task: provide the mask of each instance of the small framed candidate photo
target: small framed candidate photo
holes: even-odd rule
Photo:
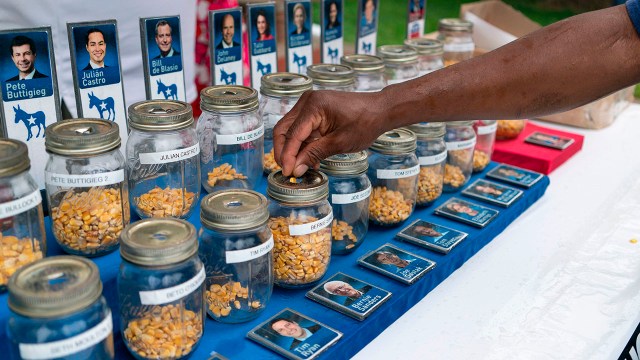
[[[499,213],[499,211],[457,198],[454,197],[449,199],[435,210],[436,214],[446,217],[474,226],[482,228],[492,221]]]
[[[120,67],[118,49],[118,41],[115,20],[111,22],[80,23],[68,24],[69,34],[69,42],[72,53],[72,61],[75,74],[79,80],[78,83],[81,88],[114,84],[120,82]]]
[[[563,150],[570,146],[574,141],[574,139],[568,137],[564,137],[537,131],[532,133],[525,138],[525,142],[560,150]]]
[[[182,50],[181,44],[180,21],[179,15],[178,16],[164,17],[148,18],[144,19],[145,40],[147,44],[147,57],[151,69],[153,60],[174,58],[179,59],[179,68],[169,66],[165,66],[169,72],[180,71],[182,68],[181,54]],[[152,74],[160,74],[160,72],[152,72]]]
[[[391,297],[391,293],[375,286],[347,275],[339,272],[334,275],[326,281],[320,284],[306,294],[307,297],[339,312],[361,321],[365,319]]]
[[[286,308],[248,332],[247,337],[272,350],[290,359],[313,359],[335,343],[342,337],[342,333],[306,316],[288,308]]]
[[[523,192],[522,190],[517,189],[504,185],[482,179],[478,179],[461,192],[462,194],[471,197],[487,202],[501,206],[508,207],[522,196]]]
[[[408,242],[445,254],[447,254],[462,241],[467,238],[468,234],[463,232],[430,222],[418,219],[398,233],[396,237],[403,241]]]
[[[211,11],[209,15],[210,27],[213,31],[210,35],[210,49],[212,49],[211,63],[214,85],[243,85],[242,44],[242,9],[238,8]]]
[[[287,14],[287,27],[288,31],[289,47],[294,47],[308,45],[311,41],[311,5],[310,1],[302,1],[290,0],[286,2]]]
[[[342,37],[343,11],[343,0],[324,0],[322,3],[322,8],[324,32],[324,43]]]
[[[378,12],[378,8],[379,4],[378,0],[360,0],[359,2],[358,25],[359,23],[358,32],[358,37],[366,36],[377,31]]]
[[[265,4],[258,4],[252,5],[248,8],[249,30],[249,34],[250,40],[253,46],[253,55],[259,55],[263,53],[271,52],[275,51],[275,38],[276,33],[275,12],[275,7],[273,3],[269,3]],[[264,43],[261,47],[260,43]],[[260,49],[263,51],[256,51]]]
[[[500,164],[489,171],[486,175],[487,177],[527,188],[529,188],[539,181],[544,176],[541,174],[536,172],[505,164]]]
[[[51,60],[49,48],[49,37],[47,31],[43,30],[40,31],[36,30],[32,31],[19,30],[15,31],[0,32],[0,42],[4,51],[0,57],[0,80],[3,84],[3,101],[10,101],[16,96],[7,96],[5,83],[26,80],[26,84],[30,84],[30,80],[49,79],[42,83],[49,85],[44,89],[50,96],[52,92],[51,77]]]
[[[358,264],[406,284],[411,285],[436,266],[434,261],[416,255],[387,243],[379,248],[368,253],[358,259]]]

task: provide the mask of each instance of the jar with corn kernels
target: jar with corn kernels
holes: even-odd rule
[[[20,268],[45,256],[46,252],[46,238],[44,226],[41,194],[35,181],[29,173],[30,163],[27,146],[20,141],[8,139],[0,139],[0,293],[5,292],[10,277]]]
[[[335,155],[325,159],[320,163],[320,170],[328,176],[329,182],[330,201],[334,218],[331,225],[332,241],[332,254],[347,254],[356,250],[363,242],[368,230],[369,214],[369,206],[371,190],[371,183],[366,174],[368,167],[368,158],[366,150],[357,153],[341,154]]]
[[[188,218],[196,206],[200,192],[200,148],[193,124],[194,122],[191,106],[185,102],[166,100],[149,100],[132,104],[128,109],[130,132],[126,147],[126,161],[128,174],[130,200],[135,211],[142,218],[161,217]]]
[[[398,225],[406,220],[413,212],[417,198],[417,189],[420,167],[416,153],[416,135],[410,130],[401,128],[386,132],[377,138],[369,149],[369,168],[367,172],[373,186],[369,208],[369,220],[376,224],[386,226]]]
[[[417,51],[407,45],[383,45],[378,48],[377,54],[383,59],[385,66],[385,77],[388,85],[396,84],[416,78],[419,76],[418,57]]]
[[[419,77],[429,73],[444,67],[443,50],[443,46],[442,42],[434,39],[420,38],[406,39],[404,44],[411,47],[418,52],[418,59]]]
[[[382,90],[387,84],[385,76],[385,67],[384,62],[381,57],[370,55],[359,55],[346,55],[341,58],[341,64],[349,66],[354,70],[355,76],[355,92],[374,92]]]
[[[440,20],[438,26],[438,40],[443,41],[444,59],[444,65],[449,66],[462,61],[467,60],[473,57],[475,46],[472,35],[473,31],[473,23],[469,21],[455,18],[446,18]]]
[[[112,313],[102,293],[103,288],[97,266],[91,260],[75,256],[54,256],[37,261],[22,268],[10,279],[8,305],[11,312],[7,324],[8,345],[11,351],[9,359],[115,359],[114,346]]]
[[[292,109],[304,92],[312,89],[312,80],[305,75],[283,72],[264,75],[261,79],[259,113],[264,124],[264,154],[263,167],[264,173],[268,175],[270,173],[281,169],[275,160],[273,146],[273,130],[278,121],[287,113]]]
[[[445,131],[445,123],[433,122],[431,123],[420,123],[409,126],[408,129],[414,132],[417,137],[417,145],[416,152],[420,165],[420,172],[418,182],[417,200],[415,205],[422,206],[430,206],[442,193],[445,166],[447,155],[447,151],[444,139]]]
[[[122,231],[120,253],[122,258],[117,281],[120,315],[120,330],[126,347],[136,359],[180,359],[193,353],[202,336],[205,315],[203,309],[203,284],[206,276],[204,267],[198,256],[198,244],[196,228],[183,219],[165,218],[149,218],[131,224]]]
[[[312,79],[314,90],[330,90],[351,92],[354,91],[355,85],[355,72],[348,66],[344,65],[320,63],[307,66],[307,76]]]
[[[476,120],[474,123],[474,129],[476,133],[476,143],[473,158],[473,173],[480,172],[485,169],[490,162],[494,147],[496,138],[497,122],[496,120]]]
[[[199,232],[200,245],[199,254],[205,266],[206,276],[204,294],[206,312],[215,320],[226,323],[237,323],[249,321],[256,318],[265,308],[269,302],[273,287],[273,254],[274,240],[271,232],[267,225],[269,219],[268,204],[265,196],[254,191],[237,189],[220,191],[207,195],[201,202],[201,220],[202,226]]]
[[[258,113],[258,94],[256,90],[248,87],[231,85],[220,85],[205,88],[201,91],[200,104],[202,112],[197,125],[197,135],[201,150],[200,158],[201,170],[201,181],[207,192],[236,188],[254,189],[261,178],[263,169],[264,125]]]
[[[52,224],[52,231],[56,240],[67,253],[86,256],[98,256],[115,250],[118,245],[118,238],[122,230],[130,221],[130,210],[125,171],[125,161],[120,149],[121,142],[118,126],[115,122],[95,119],[78,119],[57,122],[47,127],[45,145],[49,158],[45,170],[45,181]]]
[[[309,170],[301,177],[285,177],[280,170],[270,174],[268,178],[267,194],[270,199],[269,212],[270,216],[268,224],[274,238],[273,260],[274,264],[274,283],[279,286],[289,288],[309,287],[319,282],[326,272],[331,258],[331,226],[333,218],[332,208],[327,199],[329,193],[327,176],[321,172]]]
[[[460,189],[467,183],[471,176],[473,168],[474,149],[476,144],[476,135],[473,126],[474,121],[454,121],[446,123],[445,141],[447,150],[447,156],[444,175],[444,181],[443,192],[454,192]]]
[[[520,120],[497,120],[496,140],[508,140],[517,138],[519,134],[523,131],[526,126],[526,120],[522,119]]]

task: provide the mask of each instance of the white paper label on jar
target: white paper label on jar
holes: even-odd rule
[[[226,263],[228,264],[239,263],[249,261],[260,257],[268,253],[272,249],[274,245],[274,240],[272,235],[267,241],[259,245],[254,247],[241,250],[226,251]]]
[[[318,231],[330,225],[333,219],[333,214],[331,211],[328,215],[323,218],[316,221],[304,224],[296,225],[289,225],[289,231],[290,235],[294,236],[305,235],[313,233]]]
[[[19,349],[21,358],[30,360],[60,358],[75,354],[98,344],[108,337],[112,332],[113,326],[111,313],[110,310],[105,319],[95,326],[88,330],[82,333],[66,339],[44,343],[33,344],[19,343]]]
[[[206,276],[204,266],[198,273],[198,274],[191,279],[181,284],[172,287],[159,290],[145,291],[139,291],[140,300],[142,305],[161,305],[175,301],[187,296],[197,289],[204,281]]]
[[[260,138],[264,135],[264,125],[262,125],[257,129],[246,132],[238,134],[226,134],[224,135],[220,134],[216,134],[216,143],[219,145],[231,145],[242,144],[253,141]]]
[[[200,152],[200,148],[198,143],[190,147],[179,149],[167,151],[150,153],[139,153],[140,163],[145,165],[156,164],[162,164],[174,162],[183,160],[191,158],[198,155]]]
[[[35,190],[35,191],[21,198],[4,203],[0,204],[0,219],[11,217],[17,215],[34,208],[39,205],[42,201],[41,195],[39,190]]]
[[[475,47],[474,43],[470,42],[472,43],[452,43],[444,44],[443,48],[445,53],[446,52],[470,52],[474,51]]]
[[[442,151],[444,152],[435,155],[429,156],[423,156],[419,157],[419,162],[421,166],[428,166],[438,164],[446,160],[447,156],[447,151]]]
[[[492,125],[482,126],[478,126],[477,129],[477,134],[480,135],[486,135],[494,133],[497,131],[497,123],[496,123]]]
[[[378,169],[376,174],[378,179],[396,179],[410,177],[419,174],[420,169],[420,165],[417,165],[410,168],[402,169]]]
[[[372,190],[371,186],[369,186],[364,190],[359,192],[344,194],[331,194],[331,200],[332,204],[348,204],[358,202],[365,199],[369,198]]]
[[[446,142],[446,147],[448,151],[463,150],[469,149],[470,148],[474,148],[476,143],[476,139],[475,137],[472,139],[463,141],[451,142]]]
[[[101,173],[78,175],[57,174],[50,172],[45,172],[45,181],[47,185],[66,187],[83,187],[106,186],[120,183],[124,181],[124,169],[114,171]]]

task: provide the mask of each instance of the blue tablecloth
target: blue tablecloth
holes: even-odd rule
[[[445,194],[430,207],[417,209],[403,225],[391,228],[371,226],[363,244],[352,254],[332,257],[325,279],[339,271],[373,284],[392,292],[392,297],[364,321],[360,322],[305,298],[305,294],[309,289],[295,290],[274,288],[273,296],[266,310],[255,320],[242,324],[223,324],[207,318],[203,337],[193,354],[192,359],[206,359],[213,351],[232,359],[260,359],[281,358],[277,354],[246,338],[246,333],[251,329],[286,307],[291,308],[336,329],[345,335],[320,357],[334,359],[349,358],[355,354],[403,314],[500,233],[513,221],[542,196],[550,182],[546,176],[531,188],[524,191],[523,197],[506,209],[482,203],[483,205],[499,210],[500,214],[482,230],[432,214],[435,208],[452,196],[462,197],[459,193]],[[387,242],[436,262],[438,266],[414,284],[409,286],[357,265],[357,258]],[[393,238],[399,230],[416,219],[423,219],[465,232],[470,235],[446,256]],[[104,288],[103,293],[113,311],[116,354],[117,359],[132,359],[124,345],[120,333],[120,323],[118,313],[116,277],[120,260],[119,251],[94,259],[100,270]],[[0,296],[0,354],[7,354],[6,322],[9,316],[6,293]],[[64,254],[50,233],[50,223],[47,218],[48,256]],[[199,206],[188,220],[199,228]],[[485,173],[497,164],[491,163],[483,173],[474,175],[471,181],[484,177]],[[267,182],[263,181],[258,190],[264,193]]]

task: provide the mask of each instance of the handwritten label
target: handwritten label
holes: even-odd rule
[[[333,218],[333,214],[331,211],[328,215],[323,218],[316,221],[304,224],[298,225],[289,225],[289,231],[290,235],[294,236],[305,235],[313,233],[318,231],[330,225]]]
[[[0,204],[0,219],[11,217],[22,213],[38,206],[42,201],[41,195],[39,190],[36,190],[28,195],[18,199],[4,203]]]
[[[412,167],[403,169],[377,169],[377,179],[394,179],[405,178],[413,176],[419,174],[420,168],[420,164]]]
[[[331,199],[332,204],[348,204],[358,202],[365,199],[369,198],[372,190],[370,185],[366,190],[358,192],[346,194],[332,194]]]
[[[174,150],[160,152],[148,153],[139,153],[140,163],[147,165],[154,164],[161,164],[174,162],[184,160],[198,155],[200,152],[199,143],[190,147]]]
[[[226,251],[226,263],[229,264],[244,262],[252,260],[262,256],[268,253],[274,246],[274,240],[272,235],[267,241],[257,246],[251,248],[240,250],[230,251]]]
[[[58,174],[50,172],[45,172],[45,183],[48,185],[64,187],[83,187],[106,186],[120,183],[124,181],[124,169],[109,172],[83,175],[76,175]]]
[[[475,48],[474,43],[450,43],[448,44],[444,44],[443,48],[445,53],[446,52],[473,52]]]
[[[161,305],[175,301],[187,296],[197,289],[204,281],[206,276],[204,266],[198,273],[198,274],[191,279],[181,284],[166,289],[147,291],[139,291],[140,300],[142,305]]]
[[[257,129],[251,130],[251,131],[238,134],[230,134],[228,135],[216,134],[216,141],[218,145],[229,145],[242,144],[256,140],[260,138],[264,135],[264,125],[262,125]]]
[[[472,139],[463,141],[451,142],[446,142],[446,147],[448,151],[463,150],[471,148],[474,148],[476,143],[476,139],[475,137]]]
[[[435,155],[429,156],[423,156],[419,157],[419,162],[421,166],[426,166],[438,164],[446,160],[447,156],[447,153],[448,152],[444,151],[440,153]]]
[[[497,131],[497,123],[494,123],[496,124],[485,126],[478,126],[477,129],[477,134],[480,135],[486,135],[494,133]]]

